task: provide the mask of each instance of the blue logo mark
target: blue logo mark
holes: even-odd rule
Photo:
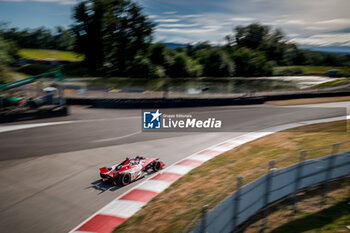
[[[143,128],[146,129],[160,129],[161,127],[161,114],[163,114],[159,112],[159,108],[157,111],[147,111],[143,112]]]

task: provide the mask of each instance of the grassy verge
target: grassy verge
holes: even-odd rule
[[[335,102],[346,101],[350,101],[350,96],[341,96],[339,97],[331,97],[313,98],[294,99],[288,100],[273,101],[269,101],[265,102],[265,104],[269,104],[282,106],[287,105],[296,105],[309,104],[322,103]]]
[[[61,60],[78,61],[83,60],[84,56],[73,52],[65,51],[54,50],[36,49],[21,49],[19,55],[24,58],[44,59],[54,59]]]
[[[316,233],[322,232],[326,233],[337,232],[347,232],[346,226],[350,225],[350,209],[348,204],[350,200],[349,176],[341,180],[328,184],[328,191],[326,201],[325,203],[321,204],[323,187],[319,186],[307,191],[303,196],[299,196],[299,201],[297,205],[298,212],[294,214],[292,202],[292,199],[288,199],[276,205],[270,206],[270,213],[267,219],[268,225],[265,232],[278,233],[297,233],[301,232]],[[262,224],[262,216],[256,215],[247,228],[242,231],[245,233],[252,233],[259,232]]]
[[[20,72],[16,72],[12,71],[9,73],[11,77],[13,80],[14,81],[20,80],[26,78],[30,76],[28,75]]]
[[[237,176],[244,176],[244,185],[266,173],[266,165],[268,161],[274,159],[278,160],[276,164],[277,168],[285,167],[298,162],[298,155],[301,150],[311,150],[333,144],[346,141],[350,141],[350,133],[343,131],[344,121],[337,121],[339,122],[326,123],[300,127],[296,130],[279,132],[259,139],[241,146],[233,150],[224,153],[196,168],[180,179],[163,192],[156,197],[140,211],[117,228],[115,232],[182,232],[199,212],[204,204],[211,203],[208,209],[213,209],[217,204],[229,195],[235,190],[234,183]],[[313,151],[308,153],[306,159],[320,157],[331,154],[331,149],[328,147],[323,149]],[[350,150],[350,143],[340,146],[340,151]],[[283,161],[278,159],[285,158]]]
[[[11,71],[11,69],[7,69],[9,70],[4,74],[6,75],[1,76],[0,79],[0,84],[10,83],[11,82],[23,79],[29,77],[29,76],[23,73]]]
[[[327,87],[335,86],[339,86],[350,82],[350,77],[346,78],[345,78],[331,81],[319,84],[312,87],[312,89]]]
[[[350,224],[349,220],[349,216],[348,203],[350,200],[350,196],[344,200],[339,202],[333,206],[318,212],[314,214],[309,214],[305,213],[305,215],[291,222],[281,226],[271,231],[271,232],[276,233],[286,233],[307,232],[311,233],[312,232],[324,232],[322,233],[330,232],[328,233],[335,232],[346,232],[348,231],[346,227]]]
[[[303,75],[312,74],[326,74],[328,70],[335,69],[339,70],[339,72],[342,76],[346,76],[350,75],[350,67],[342,67],[324,66],[280,66],[274,68],[274,73],[278,72],[285,69],[292,70],[300,70],[301,68],[301,73],[299,73]]]

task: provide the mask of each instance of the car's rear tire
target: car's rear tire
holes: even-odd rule
[[[160,161],[156,161],[156,163],[155,161],[152,167],[154,172],[156,172],[160,170],[161,169],[161,165]]]
[[[130,173],[125,173],[123,174],[122,174],[121,178],[120,183],[124,186],[128,185],[131,181],[131,177]]]

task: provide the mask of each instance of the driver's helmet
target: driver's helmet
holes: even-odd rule
[[[136,164],[136,160],[134,159],[130,159],[130,163],[132,164]]]

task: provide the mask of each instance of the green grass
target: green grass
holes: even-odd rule
[[[345,78],[341,79],[340,79],[327,82],[316,85],[312,87],[313,89],[318,88],[329,87],[333,86],[337,86],[345,84],[349,82],[350,82],[350,77]]]
[[[315,233],[321,232],[325,233],[340,232],[348,232],[345,226],[350,225],[349,218],[349,207],[350,197],[347,198],[338,202],[334,205],[328,208],[313,214],[307,214],[304,216],[298,218],[291,222],[285,224],[271,231],[271,233],[296,233],[300,232]]]
[[[350,67],[345,67],[327,66],[280,66],[278,67],[274,67],[274,71],[275,71],[288,68],[289,69],[298,68],[302,69],[304,75],[316,73],[321,73],[326,74],[328,70],[332,69],[336,69],[339,70],[340,73],[345,76],[349,76],[350,74]]]
[[[45,59],[54,59],[61,60],[78,61],[82,60],[84,57],[83,55],[72,52],[66,51],[53,50],[39,49],[21,49],[19,53],[19,55],[23,58]]]
[[[221,201],[228,196],[236,189],[233,185],[239,175],[244,177],[243,184],[246,184],[258,178],[266,173],[266,167],[260,167],[267,164],[271,160],[278,160],[275,167],[280,168],[289,166],[298,162],[299,154],[301,150],[314,150],[307,153],[306,159],[312,159],[328,155],[332,153],[331,147],[325,147],[325,145],[331,145],[335,143],[346,142],[350,142],[350,134],[344,128],[345,121],[333,122],[300,127],[296,129],[276,133],[250,142],[218,156],[198,167],[179,179],[163,192],[158,195],[145,206],[141,210],[118,227],[113,232],[183,232],[187,226],[200,212],[203,205],[209,203],[209,210],[211,210]],[[350,143],[339,146],[339,152],[350,150]],[[220,173],[220,179],[216,178]],[[349,125],[350,121],[346,121]]]
[[[9,72],[10,76],[13,80],[14,81],[20,80],[25,78],[29,77],[29,75],[19,72],[18,72],[13,71]]]

